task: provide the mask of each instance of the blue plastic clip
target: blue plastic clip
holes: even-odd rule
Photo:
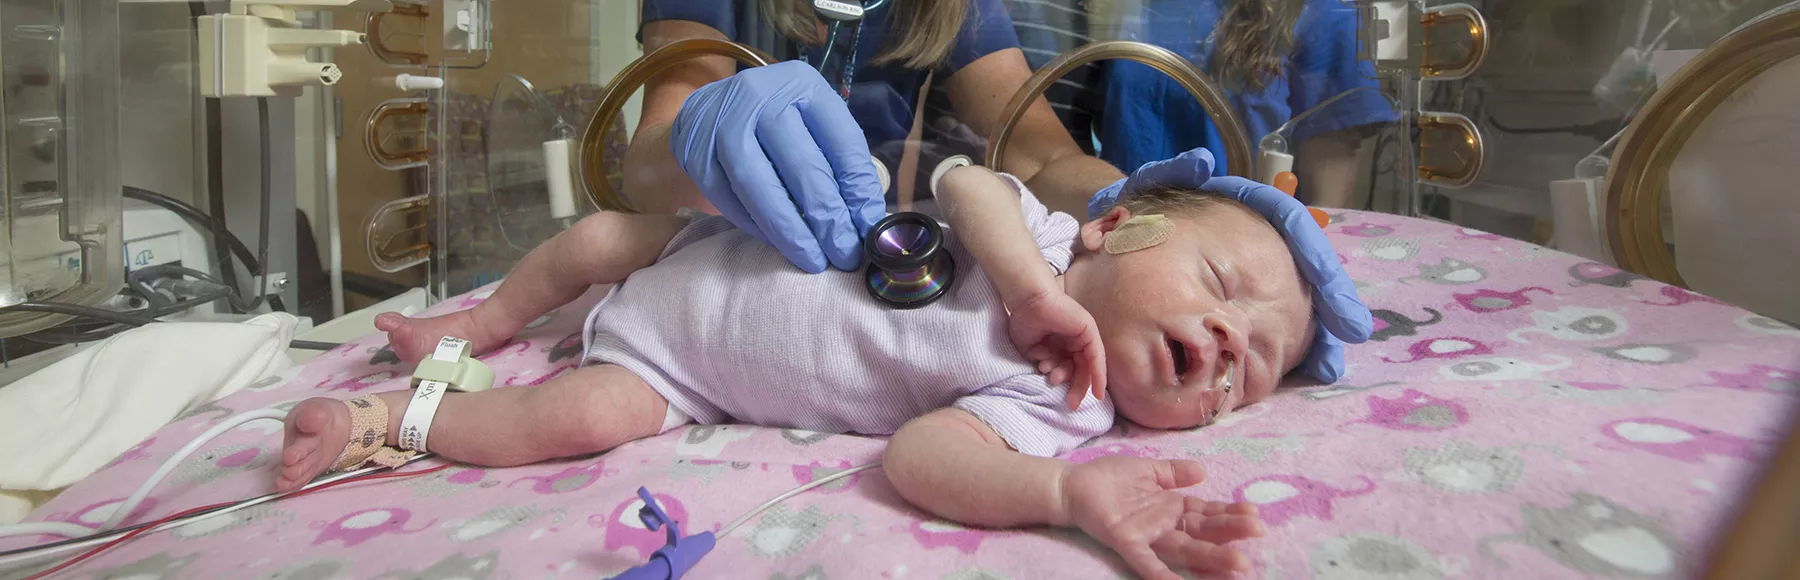
[[[716,545],[716,536],[710,531],[682,538],[678,522],[671,520],[646,487],[639,487],[638,494],[645,504],[638,514],[648,530],[654,531],[660,528],[666,528],[667,544],[653,553],[645,565],[634,567],[612,578],[616,580],[677,580]]]

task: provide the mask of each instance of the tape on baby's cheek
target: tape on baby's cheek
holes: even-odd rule
[[[1159,214],[1134,216],[1105,236],[1104,249],[1110,254],[1121,254],[1149,248],[1159,245],[1167,240],[1174,230],[1174,223],[1164,216]]]

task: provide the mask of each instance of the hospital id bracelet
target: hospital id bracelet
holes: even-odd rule
[[[422,380],[419,384],[404,413],[398,437],[398,443],[401,449],[421,453],[428,453],[427,441],[429,430],[443,396],[448,389],[448,385],[442,382],[431,380]]]
[[[471,346],[468,340],[446,336],[440,340],[432,356],[420,362],[412,375],[414,388],[420,388],[425,381],[436,381],[445,384],[449,390],[460,392],[478,392],[491,389],[494,378],[493,372],[484,363],[469,356]]]

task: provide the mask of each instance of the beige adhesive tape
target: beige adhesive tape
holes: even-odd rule
[[[391,468],[401,465],[414,454],[385,446],[389,418],[386,403],[373,394],[346,401],[351,415],[351,437],[332,468],[333,471],[344,471],[358,467],[370,461]]]
[[[1128,220],[1107,235],[1104,242],[1104,249],[1111,254],[1121,254],[1145,249],[1159,245],[1166,241],[1174,230],[1174,224],[1165,216],[1158,214],[1136,216]]]

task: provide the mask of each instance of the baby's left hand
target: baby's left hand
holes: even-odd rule
[[[1106,375],[1103,347],[1096,324],[1091,315],[1076,301],[1061,291],[1049,291],[1032,298],[1019,307],[1010,310],[1009,333],[1013,342],[1025,356],[1036,362],[1040,372],[1047,374],[1050,384],[1068,384],[1067,406],[1074,411],[1091,390],[1098,398],[1104,398]]]

